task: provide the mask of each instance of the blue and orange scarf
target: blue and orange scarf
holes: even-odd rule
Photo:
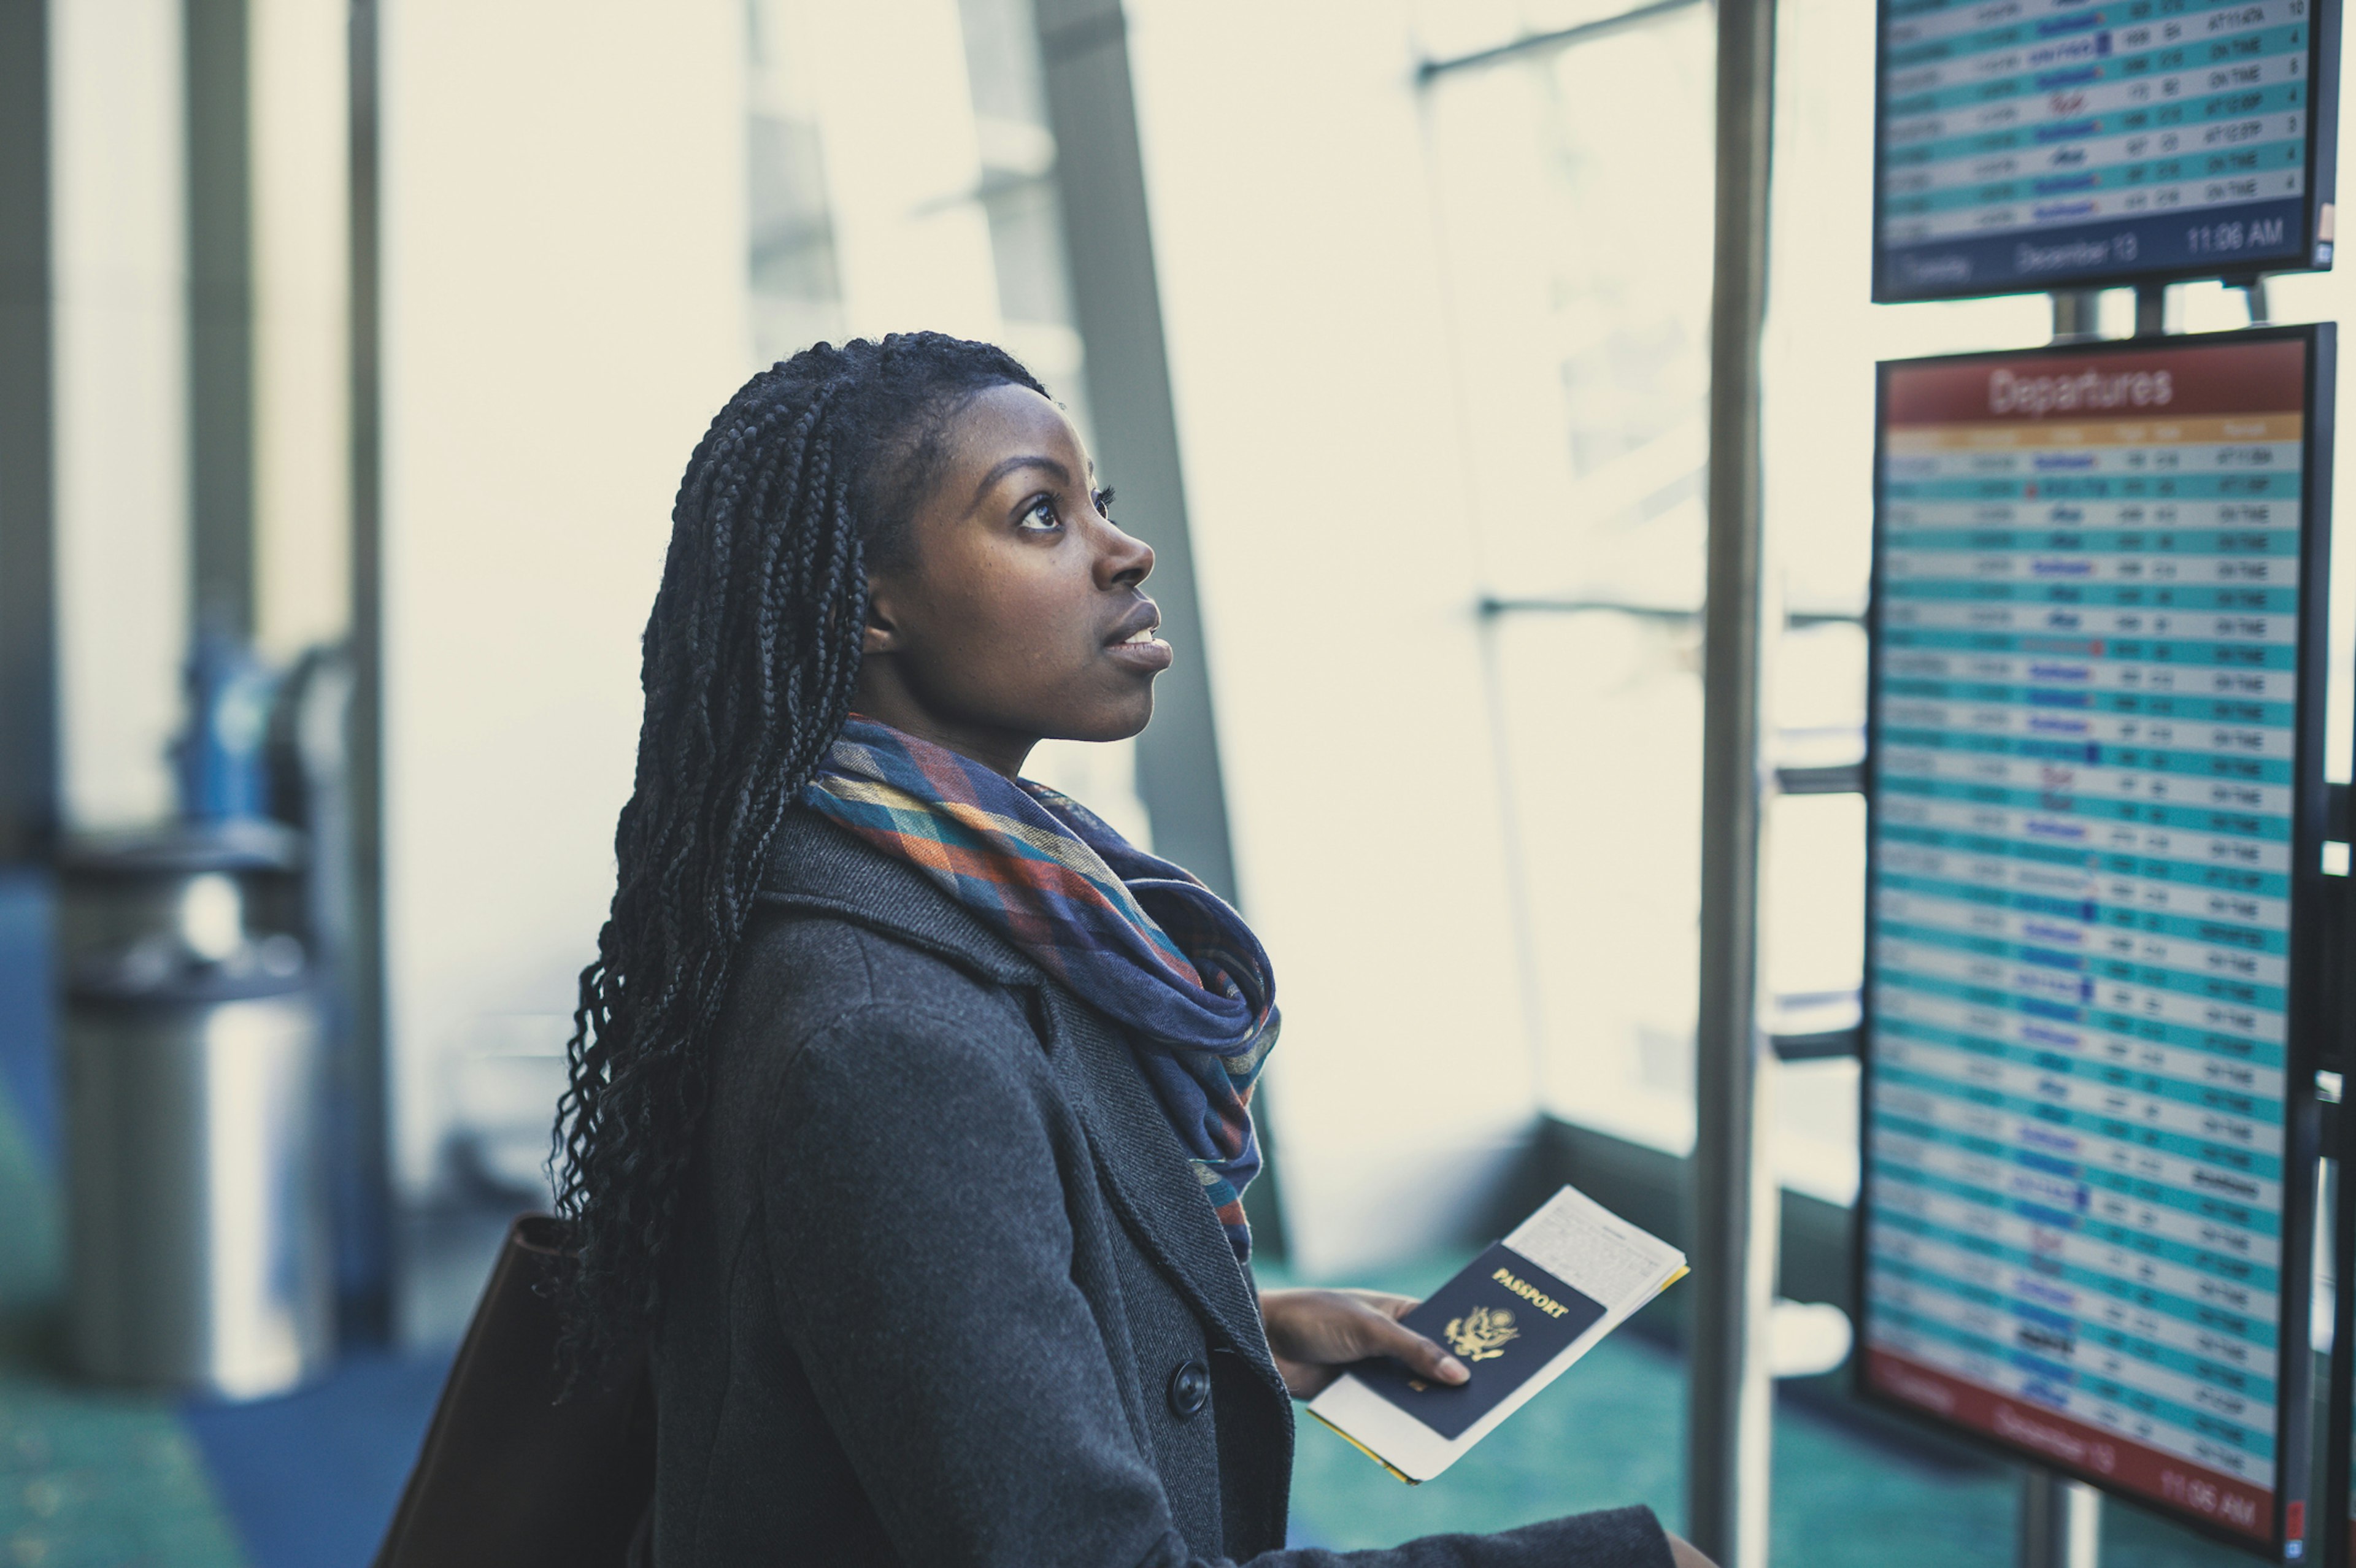
[[[1280,1029],[1267,954],[1238,913],[1183,869],[1141,851],[1077,803],[1030,781],[1011,781],[978,763],[870,720],[852,716],[802,796],[805,805],[911,865],[1088,1002],[1131,1030],[1142,1072],[1185,1150],[1239,1260],[1248,1258],[1251,1243],[1240,1196],[1262,1164],[1248,1109],[1256,1080]]]

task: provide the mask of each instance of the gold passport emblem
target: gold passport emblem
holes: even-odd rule
[[[1520,1335],[1509,1309],[1477,1306],[1466,1316],[1448,1321],[1443,1335],[1452,1350],[1466,1360],[1476,1362],[1503,1356],[1505,1345]]]

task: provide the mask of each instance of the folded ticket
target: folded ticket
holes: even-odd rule
[[[1387,1358],[1358,1363],[1310,1403],[1308,1411],[1410,1485],[1436,1477],[1637,1310],[1687,1271],[1683,1254],[1568,1187],[1404,1317],[1404,1323],[1440,1343],[1467,1366],[1472,1379],[1461,1386],[1430,1382]]]

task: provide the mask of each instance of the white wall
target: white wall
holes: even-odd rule
[[[176,0],[62,0],[49,5],[55,314],[56,565],[63,808],[69,827],[87,829],[141,825],[170,815],[174,796],[165,749],[178,721],[180,668],[187,636],[188,508],[185,102],[180,4]]]
[[[613,889],[612,831],[630,783],[640,705],[637,642],[658,580],[672,496],[694,441],[745,373],[744,19],[739,0],[409,1],[384,8],[386,894],[398,1179],[412,1198],[435,1184],[458,1057],[504,1044],[542,1050],[558,1041]]]
[[[1133,0],[1130,37],[1195,549],[1242,895],[1276,965],[1287,1027],[1269,1078],[1288,1216],[1301,1265],[1323,1274],[1413,1254],[1446,1239],[1475,1211],[1536,1113],[1534,1065],[1517,973],[1475,602],[1480,589],[1405,5],[1397,0],[1312,0],[1276,8],[1242,0]]]

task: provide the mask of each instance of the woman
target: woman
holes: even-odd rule
[[[1115,527],[1073,427],[1028,372],[995,347],[922,333],[814,348],[752,379],[719,415],[688,465],[644,653],[645,712],[635,792],[618,824],[619,886],[577,1012],[559,1202],[583,1243],[568,1303],[568,1345],[584,1368],[650,1335],[659,1423],[652,1557],[657,1564],[1315,1564],[1331,1554],[1283,1550],[1292,1412],[1353,1360],[1385,1353],[1450,1382],[1465,1370],[1396,1318],[1411,1302],[1358,1292],[1254,1290],[1240,1194],[1259,1164],[1246,1104],[1278,1025],[1269,963],[1235,912],[1066,799],[1017,780],[1039,739],[1119,740],[1142,730],[1171,652],[1142,587],[1153,552]],[[1673,1545],[1645,1509],[1352,1556],[1369,1564],[1670,1564]]]

